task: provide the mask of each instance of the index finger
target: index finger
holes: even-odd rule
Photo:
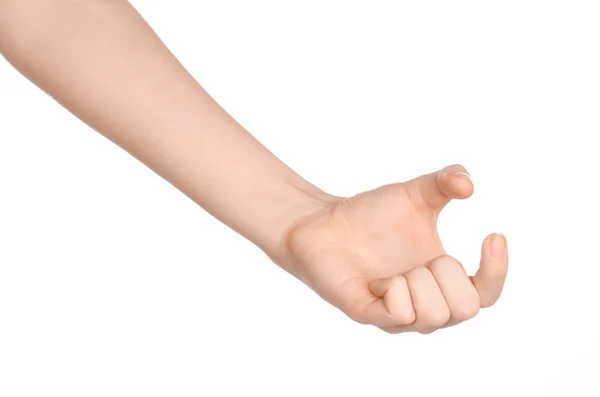
[[[508,266],[508,248],[506,239],[504,235],[500,233],[495,233],[487,237],[483,242],[482,249],[480,266],[475,275],[471,278],[474,285],[479,294],[482,308],[489,307],[495,304],[502,292],[507,274]]]

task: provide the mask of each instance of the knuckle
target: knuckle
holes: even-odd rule
[[[428,276],[432,273],[430,269],[426,267],[415,267],[407,272],[405,275],[407,281],[409,285],[416,280],[420,279],[420,278]]]
[[[391,289],[396,289],[405,288],[406,286],[406,282],[404,278],[402,277],[394,277],[388,282],[390,283],[389,286]]]
[[[442,256],[438,257],[431,262],[429,267],[433,273],[441,269],[449,267],[461,267],[462,269],[462,264],[456,259],[452,257],[447,255]]]
[[[481,307],[484,308],[488,308],[494,306],[497,301],[499,297],[487,297],[481,300]]]
[[[353,321],[359,324],[364,325],[369,325],[369,323],[365,317],[360,313],[355,313],[349,312],[351,313],[346,313],[349,318]]]
[[[397,328],[389,328],[382,327],[384,328],[378,328],[387,334],[395,335],[404,332]]]
[[[448,322],[450,318],[450,314],[449,310],[443,311],[445,310],[438,310],[429,312],[422,316],[421,323],[421,327],[425,329],[433,329],[438,328],[442,326]]]
[[[344,313],[352,320],[360,324],[365,325],[369,324],[366,317],[366,313],[365,306],[360,303],[356,302],[350,304],[345,308]]]
[[[391,313],[394,321],[401,325],[408,325],[414,323],[416,319],[416,316],[414,312],[398,311],[396,312]]]
[[[465,304],[458,306],[453,310],[452,315],[453,318],[458,321],[465,321],[469,320],[473,318],[478,314],[480,309],[480,305],[478,304],[468,303],[470,304]]]

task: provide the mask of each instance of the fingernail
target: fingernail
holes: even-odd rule
[[[453,174],[467,179],[473,183],[471,176],[465,172],[459,171],[461,172],[456,172]]]
[[[501,233],[497,233],[493,235],[492,240],[490,246],[490,252],[492,256],[493,257],[498,258],[502,258],[505,254],[505,236]]]

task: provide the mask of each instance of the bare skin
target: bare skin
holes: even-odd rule
[[[505,237],[494,233],[483,241],[480,270],[472,277],[468,276],[459,262],[445,252],[437,232],[437,219],[440,212],[452,199],[466,199],[473,194],[473,185],[467,171],[458,164],[405,182],[386,186],[348,198],[331,195],[305,180],[270,152],[213,100],[176,59],[131,5],[124,0],[0,0],[0,53],[20,72],[89,126],[125,150],[189,197],[200,206],[265,252],[274,262],[306,284],[325,300],[359,323],[373,325],[391,333],[412,332],[428,333],[472,318],[483,308],[492,306],[501,295],[508,266],[508,251]]]
[[[437,232],[437,218],[444,206],[453,198],[460,199],[470,197],[474,186],[461,165],[452,165],[438,172],[422,176],[408,182],[385,186],[326,206],[320,211],[302,219],[288,233],[284,246],[289,254],[290,271],[326,300],[341,309],[351,318],[360,323],[375,325],[388,332],[397,333],[411,331],[429,333],[439,328],[454,325],[472,318],[478,313],[480,308],[492,306],[500,296],[506,275],[508,262],[506,241],[503,235],[493,234],[487,237],[483,244],[479,271],[472,278],[467,275],[460,262],[446,254]]]

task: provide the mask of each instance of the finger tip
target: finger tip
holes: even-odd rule
[[[495,280],[502,280],[506,278],[508,267],[508,249],[505,237],[502,233],[492,233],[486,237],[483,243],[482,248],[481,264],[480,267],[488,278]]]
[[[448,165],[442,169],[445,171],[456,172],[467,172],[466,168],[461,164],[459,163],[456,163]]]
[[[506,238],[504,234],[500,232],[496,232],[488,235],[484,240],[482,244],[482,256],[491,259],[495,261],[499,261],[506,260],[508,252],[508,247]]]
[[[453,196],[459,199],[466,199],[472,196],[474,192],[474,185],[472,180],[469,174],[463,171],[458,171],[453,173],[451,178],[449,178],[449,188],[452,192]]]
[[[500,232],[494,232],[489,234],[488,234],[484,240],[484,244],[489,243],[490,243],[495,239],[497,238],[501,240],[499,241],[503,241],[506,242],[506,237],[504,233]]]

